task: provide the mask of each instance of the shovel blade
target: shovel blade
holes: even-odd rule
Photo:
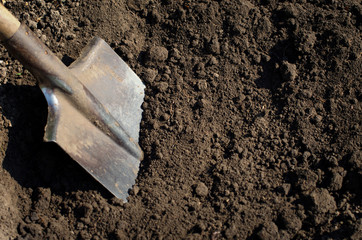
[[[76,107],[61,89],[41,87],[48,103],[48,120],[44,137],[45,141],[54,141],[97,180],[118,198],[127,201],[128,191],[134,184],[138,172],[140,160],[116,142],[105,132],[100,129]],[[138,143],[140,124],[142,116],[141,104],[143,103],[145,86],[137,76],[119,56],[100,38],[95,38],[83,51],[79,59],[72,64],[69,69],[92,95],[102,104],[109,114],[119,123],[134,142]]]

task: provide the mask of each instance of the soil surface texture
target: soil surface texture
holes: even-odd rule
[[[362,177],[361,127],[362,73],[362,5],[360,0],[295,0],[287,1],[265,0],[103,0],[2,0],[7,8],[32,29],[41,40],[67,65],[77,59],[81,51],[94,36],[102,37],[115,51],[140,77],[146,86],[139,143],[145,156],[127,202],[122,202],[114,197],[56,145],[42,141],[47,117],[47,105],[34,77],[1,46],[0,55],[0,239],[235,239],[362,239],[361,203]]]

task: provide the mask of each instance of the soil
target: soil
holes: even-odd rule
[[[216,0],[183,1],[171,0],[60,0],[46,0],[25,1],[5,0],[5,6],[27,25],[68,65],[75,60],[84,46],[95,36],[103,38],[129,65],[141,78],[147,87],[140,136],[140,145],[145,153],[136,182],[126,203],[115,198],[54,144],[42,142],[47,113],[46,103],[34,77],[0,47],[0,239],[266,239],[362,239],[361,198],[361,140],[362,6],[359,0],[298,0],[288,1],[262,0],[258,1]]]

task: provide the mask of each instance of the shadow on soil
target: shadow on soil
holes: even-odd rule
[[[46,187],[51,189],[51,191],[59,195],[64,195],[65,192],[97,190],[107,198],[111,194],[105,189],[63,151],[59,146],[54,143],[46,143],[42,141],[47,117],[47,105],[40,89],[36,86],[15,86],[11,84],[0,85],[0,105],[2,108],[2,114],[11,121],[12,125],[9,129],[9,140],[4,161],[3,162],[3,168],[7,170],[10,174],[21,186],[33,188],[40,187]]]
[[[269,52],[270,59],[262,61],[261,64],[263,71],[260,78],[258,78],[255,82],[258,88],[269,89],[273,95],[272,100],[274,104],[280,112],[285,103],[276,93],[281,86],[284,81],[280,68],[276,68],[277,65],[281,66],[283,61],[295,62],[297,54],[294,49],[292,45],[291,40],[285,40],[283,41],[279,41]]]

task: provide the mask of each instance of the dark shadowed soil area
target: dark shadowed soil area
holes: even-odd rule
[[[299,0],[287,1],[265,0],[106,0],[18,0],[5,0],[5,6],[27,25],[68,65],[74,61],[89,41],[95,36],[103,38],[127,63],[140,77],[146,86],[139,144],[145,153],[136,182],[126,203],[115,198],[55,144],[46,143],[42,140],[47,117],[47,105],[34,77],[7,53],[4,47],[0,49],[0,239],[262,239],[362,239],[361,203],[362,175],[361,132],[362,68],[362,5],[360,0]]]

